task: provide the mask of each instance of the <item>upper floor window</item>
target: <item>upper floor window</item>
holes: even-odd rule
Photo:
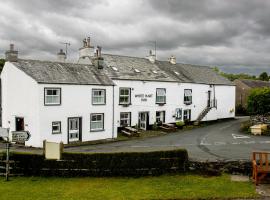
[[[104,130],[104,115],[103,113],[99,113],[97,114],[91,114],[90,119],[90,130],[93,131],[100,131]]]
[[[105,104],[106,94],[106,90],[104,89],[92,89],[92,104],[96,104],[94,105],[99,104],[97,105]]]
[[[191,103],[192,105],[192,90],[190,89],[185,89],[184,92],[184,104],[190,105]]]
[[[45,105],[60,105],[61,103],[61,88],[45,88],[44,93],[44,101]]]
[[[130,99],[131,95],[131,89],[129,88],[120,88],[119,100],[119,104],[125,105],[130,104],[131,104],[131,97]]]
[[[156,103],[159,104],[165,104],[166,102],[166,89],[164,88],[157,88],[156,91]]]

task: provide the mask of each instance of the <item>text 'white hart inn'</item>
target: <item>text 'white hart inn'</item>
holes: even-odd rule
[[[80,50],[80,56],[77,64],[67,63],[65,54],[62,50],[58,55],[58,62],[18,59],[18,52],[12,47],[6,54],[6,62],[1,74],[2,92],[2,126],[13,131],[29,131],[31,135],[30,139],[25,144],[29,146],[42,147],[43,140],[65,143],[80,142],[112,138],[116,138],[121,127],[134,126],[146,130],[156,123],[175,123],[179,121],[207,121],[234,117],[235,99],[235,87],[231,82],[217,74],[209,67],[207,67],[176,63],[176,59],[172,56],[168,61],[158,61],[152,53],[148,57],[143,58],[115,55],[101,54],[101,47],[94,54],[94,49],[90,44],[90,38],[84,40],[83,46]]]

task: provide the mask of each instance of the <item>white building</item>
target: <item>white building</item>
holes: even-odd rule
[[[145,58],[101,54],[101,47],[94,56],[94,50],[90,43],[90,39],[86,39],[80,51],[79,64],[64,63],[65,59],[62,51],[58,56],[60,62],[52,62],[17,59],[16,54],[13,48],[6,53],[7,61],[1,74],[2,84],[2,121],[3,127],[8,127],[12,131],[28,130],[32,136],[26,145],[41,147],[44,140],[68,143],[76,141],[89,141],[117,137],[118,129],[124,126],[137,126],[142,129],[149,129],[155,122],[172,123],[179,121],[207,121],[234,117],[235,99],[235,87],[231,82],[215,73],[211,68],[177,63],[175,57],[171,57],[169,61],[157,61],[153,55]]]

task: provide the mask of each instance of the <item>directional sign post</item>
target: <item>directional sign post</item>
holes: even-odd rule
[[[23,142],[28,141],[31,135],[30,134],[28,131],[12,131],[12,142]]]
[[[9,135],[9,129],[8,128],[4,128],[0,127],[0,137],[3,137],[1,138],[6,139]]]

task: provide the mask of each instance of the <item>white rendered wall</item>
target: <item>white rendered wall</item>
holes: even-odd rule
[[[203,121],[216,120],[216,119],[234,117],[234,113],[228,112],[234,108],[234,101],[235,90],[234,86],[212,86],[205,84],[184,83],[168,82],[141,81],[121,80],[114,80],[116,85],[115,90],[115,129],[120,126],[120,112],[131,112],[131,126],[135,126],[138,122],[138,116],[139,112],[149,112],[149,124],[153,124],[156,120],[156,111],[166,111],[165,116],[166,114],[165,121],[167,123],[172,123],[176,122],[174,117],[176,108],[191,109],[191,121],[195,121],[201,112],[205,109],[207,105],[208,93],[209,89],[211,91],[212,99],[214,99],[214,93],[217,100],[218,108],[212,108],[208,114],[203,118]],[[119,104],[119,87],[126,87],[131,88],[131,105],[125,107]],[[156,104],[156,88],[166,88],[166,104],[162,106]],[[192,105],[184,105],[184,89],[192,89]],[[151,98],[147,98],[146,97],[147,101],[143,101],[139,98],[134,96],[140,94],[149,95],[153,94]],[[182,120],[183,118],[183,111],[182,113]]]
[[[31,136],[29,140],[25,144],[29,146],[33,146],[37,147],[40,146],[39,122],[38,106],[38,86],[36,82],[31,78],[12,64],[11,62],[6,62],[3,70],[1,74],[2,86],[2,126],[5,128],[10,128],[10,131],[15,131],[15,117],[24,117],[25,130],[30,132]]]
[[[38,92],[40,97],[39,100],[40,124],[39,130],[42,134],[41,141],[45,139],[48,141],[58,142],[62,142],[67,145],[68,139],[68,117],[82,117],[82,141],[88,141],[112,138],[113,134],[112,125],[113,119],[112,86],[104,86],[82,85],[54,84],[39,84]],[[44,87],[61,88],[62,98],[61,105],[53,106],[44,106]],[[104,131],[92,132],[90,130],[90,113],[104,113]],[[92,88],[106,89],[106,105],[92,105]],[[61,121],[61,134],[52,134],[52,121]]]

